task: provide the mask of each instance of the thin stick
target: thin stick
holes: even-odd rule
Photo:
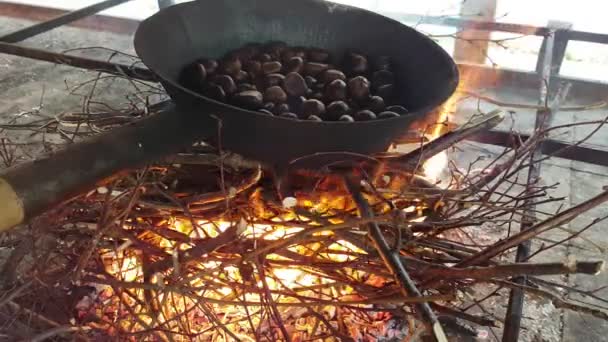
[[[425,262],[411,258],[401,258],[411,263],[414,259],[416,263],[423,263],[428,266],[422,267],[417,271],[427,275],[444,278],[467,279],[480,279],[503,278],[524,275],[542,275],[571,274],[576,273],[596,275],[604,268],[604,261],[579,262],[573,261],[565,263],[523,263],[507,264],[485,267],[472,267],[462,268],[446,267]]]
[[[557,295],[549,291],[543,289],[535,288],[530,286],[518,284],[512,282],[506,281],[495,281],[498,283],[507,287],[514,288],[518,288],[526,292],[537,295],[541,297],[549,299],[553,304],[557,308],[562,308],[581,313],[584,313],[603,320],[608,321],[608,313],[604,310],[596,309],[586,306],[574,303],[570,301],[563,299]]]
[[[385,263],[400,283],[404,296],[412,296],[419,297],[422,295],[407,272],[399,256],[398,252],[391,250],[390,246],[384,237],[378,225],[374,222],[371,222],[367,225],[370,237],[374,243],[377,250],[382,257]],[[360,212],[360,216],[364,218],[373,218],[374,215],[367,201],[363,196],[360,190],[360,186],[355,185],[356,181],[355,177],[347,175],[344,179],[347,187],[358,207]],[[420,311],[423,318],[430,326],[437,342],[448,342],[447,338],[439,322],[437,317],[427,303],[422,303],[417,306]]]
[[[337,301],[329,300],[319,300],[304,302],[276,302],[276,307],[312,307],[322,305],[326,305],[346,307],[354,307],[360,305],[379,304],[377,305],[398,304],[416,304],[428,302],[447,301],[454,299],[454,295],[403,296],[399,295],[387,296],[376,298],[369,298],[361,300],[341,300]],[[123,288],[140,289],[150,289],[160,291],[164,290],[178,294],[187,295],[197,299],[204,303],[212,304],[238,306],[252,306],[257,307],[262,306],[267,303],[256,301],[241,301],[223,300],[207,297],[197,295],[193,289],[191,294],[190,289],[185,287],[169,286],[162,287],[154,284],[122,281],[110,278],[88,277],[87,280],[95,281],[100,283]]]
[[[291,338],[287,330],[283,321],[282,316],[280,312],[277,307],[276,303],[271,294],[267,281],[267,277],[264,270],[263,266],[259,260],[256,264],[262,284],[264,294],[270,308],[271,312],[271,316],[273,316],[275,321],[279,328],[283,336],[287,342],[291,342]]]
[[[53,328],[31,338],[26,339],[21,341],[26,342],[39,342],[46,341],[51,338],[55,336],[67,333],[74,332],[82,332],[91,330],[91,328],[86,326],[58,326],[60,327]]]
[[[545,109],[544,105],[525,104],[517,103],[513,103],[500,101],[490,97],[482,95],[478,93],[472,91],[460,90],[456,91],[489,103],[494,104],[501,107],[512,108],[531,109],[538,110]],[[606,101],[600,101],[589,104],[577,106],[566,106],[556,108],[560,111],[572,112],[577,111],[585,111],[599,109],[607,106],[608,104]]]
[[[416,165],[420,164],[457,143],[469,137],[482,131],[488,130],[496,126],[504,120],[504,113],[500,110],[495,110],[491,112],[471,121],[456,129],[440,137],[417,149],[404,155],[387,159],[387,161],[399,165]]]
[[[518,245],[522,242],[530,239],[544,232],[566,223],[572,220],[581,214],[592,209],[608,200],[608,191],[606,191],[580,204],[562,212],[546,220],[541,222],[527,230],[514,235],[504,240],[498,242],[487,248],[475,255],[459,263],[454,267],[467,267],[488,260],[505,251]]]

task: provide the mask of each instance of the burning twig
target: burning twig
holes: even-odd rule
[[[416,165],[420,165],[438,153],[447,149],[457,143],[477,133],[488,130],[498,125],[504,118],[504,114],[499,110],[495,110],[485,115],[475,119],[460,127],[426,144],[420,148],[405,155],[392,158],[388,158],[388,162],[403,165],[408,169],[412,167],[416,168]]]
[[[398,280],[403,290],[405,296],[411,296],[420,297],[421,294],[407,272],[397,252],[391,249],[379,227],[376,223],[372,222],[368,224],[368,233],[387,266]],[[358,207],[362,218],[373,218],[373,213],[356,183],[356,179],[346,176],[345,181],[347,187]],[[436,316],[427,303],[422,303],[418,306],[424,320],[428,323],[431,328],[435,338],[439,342],[447,342],[447,338]]]

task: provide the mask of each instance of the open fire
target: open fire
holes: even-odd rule
[[[100,299],[106,298],[103,306],[94,305],[84,306],[81,315],[86,318],[87,310],[105,310],[96,317],[111,317],[113,322],[95,323],[110,331],[113,324],[116,334],[137,334],[159,326],[176,334],[178,340],[188,340],[194,337],[203,341],[253,340],[283,340],[300,341],[339,338],[347,340],[375,340],[382,337],[402,339],[413,334],[419,323],[395,309],[419,301],[416,297],[405,298],[394,283],[394,279],[368,240],[364,222],[356,219],[357,207],[340,177],[333,174],[312,176],[300,176],[301,185],[293,206],[286,207],[268,195],[269,189],[257,186],[223,189],[231,194],[232,202],[219,201],[213,204],[225,213],[203,219],[195,218],[184,208],[175,207],[159,219],[152,221],[145,217],[133,217],[125,221],[123,230],[136,236],[139,244],[145,243],[145,249],[128,241],[119,246],[101,250],[100,257],[109,278],[90,280],[104,284]],[[414,179],[409,171],[386,168],[388,172],[366,186],[366,197],[381,222],[393,222],[398,225],[386,232],[394,244],[405,238],[424,238],[424,230],[412,231],[416,224],[423,224],[428,215],[437,215],[439,202],[419,196],[402,195]],[[442,151],[427,160],[420,170],[428,184],[438,183],[448,164],[447,151]],[[447,131],[445,123],[457,104],[458,93],[442,107],[436,124],[427,126],[431,141]],[[454,294],[430,294],[426,300],[446,301],[454,298]],[[239,213],[234,215],[233,201],[244,188],[250,190],[242,202],[236,201]],[[157,338],[164,339],[162,331],[157,331]],[[424,254],[425,248],[415,250]],[[403,250],[404,257],[411,253]],[[128,284],[129,290],[121,289]]]
[[[35,253],[45,256],[43,266],[19,271],[39,295],[9,294],[11,308],[36,307],[31,298],[50,298],[67,306],[67,317],[44,311],[50,306],[25,315],[19,310],[18,319],[34,319],[48,330],[49,315],[75,333],[102,340],[150,341],[377,341],[414,341],[422,334],[427,334],[437,326],[419,313],[426,307],[438,316],[441,325],[473,337],[501,324],[492,316],[473,313],[461,293],[481,304],[487,297],[477,291],[477,284],[517,286],[508,280],[515,276],[582,273],[595,274],[602,268],[602,261],[504,263],[502,256],[520,243],[532,239],[608,199],[605,193],[539,222],[530,233],[480,240],[489,230],[509,224],[510,218],[528,208],[520,193],[506,196],[501,191],[517,182],[518,173],[509,172],[528,160],[533,149],[548,132],[541,132],[492,161],[478,174],[459,173],[455,182],[452,167],[430,158],[455,145],[466,136],[497,125],[502,116],[492,112],[458,129],[452,129],[420,148],[365,159],[347,167],[347,175],[360,177],[354,193],[339,169],[306,170],[289,176],[294,198],[289,205],[277,194],[273,179],[257,165],[236,156],[195,146],[193,151],[110,180],[105,186],[65,204],[32,225],[33,232],[51,231],[61,243]],[[602,313],[543,291],[535,293],[573,310],[589,313],[601,318]],[[420,292],[412,292],[398,279],[394,259]],[[560,200],[546,195],[549,186],[538,186],[538,200],[546,203]],[[389,250],[378,253],[378,232]],[[435,178],[435,168],[447,171],[447,178]],[[361,205],[356,193],[366,201],[373,217]],[[452,100],[441,110],[449,114]],[[546,289],[547,283],[534,283],[538,288]],[[551,247],[542,246],[535,253],[542,253]]]
[[[362,156],[356,161],[288,174],[291,197],[286,198],[272,174],[258,164],[224,152],[221,148],[245,154],[255,137],[271,136],[250,158],[275,165],[280,143],[283,161],[293,160],[291,152],[332,150],[325,143],[346,142],[356,147],[362,136],[398,137],[402,125],[388,125],[376,130],[354,130],[349,139],[332,141],[334,131],[307,124],[309,137],[331,137],[323,142],[299,138],[293,146],[276,133],[275,120],[246,121],[263,130],[251,130],[239,114],[206,118],[218,124],[218,138],[239,137],[234,141],[205,139],[223,144],[192,146],[192,150],[138,170],[116,175],[95,191],[81,195],[30,221],[27,228],[1,236],[0,318],[2,338],[36,341],[67,338],[101,341],[416,341],[423,335],[442,342],[456,330],[469,339],[499,333],[502,300],[509,289],[533,294],[554,306],[608,320],[605,307],[568,298],[573,293],[607,302],[594,292],[538,276],[599,273],[603,261],[511,262],[515,247],[530,242],[531,257],[564,245],[604,218],[595,220],[561,241],[534,243],[539,236],[608,201],[606,191],[564,211],[548,212],[544,220],[531,222],[525,231],[514,233],[530,212],[541,212],[536,206],[561,201],[550,194],[553,186],[529,181],[522,192],[522,171],[533,171],[540,145],[556,128],[540,127],[524,139],[513,133],[511,144],[501,153],[458,171],[447,151],[469,136],[497,125],[503,118],[496,110],[458,127],[446,124],[461,98],[458,92],[419,127],[425,138],[392,153]],[[161,22],[148,22],[136,45],[147,70],[6,44],[19,55],[83,66],[112,72],[72,88],[87,89],[85,112],[42,116],[42,101],[32,116],[20,114],[2,130],[24,130],[47,150],[46,134],[66,136],[65,126],[71,127],[69,135],[74,138],[146,118],[118,133],[110,132],[97,141],[115,149],[76,144],[48,159],[4,171],[1,186],[17,204],[5,227],[27,221],[95,179],[131,165],[148,163],[172,148],[190,144],[208,124],[183,125],[167,103],[148,106],[167,93],[157,85],[126,77],[155,82],[163,75],[158,52],[187,50],[172,43],[184,41],[179,21],[191,18],[190,24],[229,22],[222,34],[254,28],[288,20],[289,26],[317,27],[326,11],[286,17],[278,4],[262,10],[264,19],[256,23],[232,17],[242,6],[228,1],[206,4],[211,10],[181,12],[182,16],[162,18],[186,7],[161,12]],[[252,93],[252,77],[239,70],[211,78],[202,90],[214,89],[220,99],[232,92],[231,104],[253,99],[256,110],[290,119],[368,121],[373,125],[402,117],[404,107],[382,112],[384,97],[354,98],[353,112],[332,118],[324,115],[345,89],[367,96],[370,84],[359,75],[346,83],[342,71],[332,69],[331,92],[312,78],[310,66],[330,70],[325,56],[308,64],[309,75],[281,75],[285,61],[300,69],[305,61],[298,55],[281,62],[264,59],[268,80],[291,79],[288,93],[311,96],[293,104],[283,104],[286,93],[269,83]],[[329,30],[361,38],[360,44],[372,47],[381,42],[368,32],[392,32],[391,41],[407,40],[388,21],[368,21],[361,14],[352,26],[343,25],[356,10],[340,11],[332,7]],[[103,82],[115,87],[118,78],[134,87],[123,110],[94,99]],[[371,88],[389,95],[395,88],[393,71],[381,68],[372,74]],[[441,74],[418,68],[409,72],[432,85],[416,96],[424,97],[452,83],[432,76]],[[2,158],[8,168],[21,157],[13,147],[23,143],[1,138]],[[557,112],[570,87],[560,87],[551,108],[514,104],[518,107]],[[433,54],[408,49],[406,55],[422,66]],[[461,87],[477,85],[473,74],[461,77]],[[604,126],[608,119],[561,126]],[[158,131],[180,132],[158,144]],[[349,59],[363,66],[364,55],[351,52]],[[36,166],[50,162],[52,172],[34,172]],[[137,146],[138,153],[121,154],[123,146]],[[299,131],[299,122],[285,119],[290,130]],[[195,111],[210,104],[196,97]],[[30,191],[51,190],[43,196],[26,196]],[[236,127],[248,138],[222,131]],[[217,41],[225,42],[221,34],[204,36]],[[178,37],[159,44],[171,31]],[[80,166],[95,164],[87,175]],[[158,36],[156,29],[165,24],[165,34]],[[63,181],[67,188],[52,192]],[[171,99],[179,106],[184,96]],[[278,9],[276,20],[266,20]],[[120,155],[124,163],[111,164]],[[201,12],[214,20],[201,20]],[[507,326],[504,333],[518,333]]]
[[[152,224],[147,218],[139,217],[127,220],[123,227],[126,232],[132,232],[151,249],[166,256],[170,263],[156,260],[150,253],[127,242],[116,248],[102,250],[100,256],[107,273],[113,280],[106,283],[100,298],[112,298],[101,307],[92,305],[86,309],[105,310],[102,316],[110,314],[124,332],[146,331],[152,325],[183,333],[183,341],[195,335],[201,340],[283,340],[302,341],[333,336],[338,332],[356,340],[369,336],[403,337],[407,332],[407,319],[394,320],[394,316],[376,309],[385,306],[395,306],[408,301],[397,292],[385,290],[392,281],[382,262],[368,253],[369,247],[365,240],[366,231],[349,225],[355,206],[347,191],[330,176],[325,179],[319,179],[313,191],[300,194],[295,209],[280,208],[263,199],[263,189],[259,188],[249,195],[247,207],[251,213],[235,220],[220,217],[209,220],[191,219],[181,216],[168,216]],[[386,195],[379,198],[368,197],[380,217],[389,212],[388,200],[394,197],[407,179],[396,177],[388,182],[385,176],[381,181]],[[401,211],[404,223],[423,221],[426,205],[422,200],[392,201]],[[194,251],[219,238],[224,244],[202,251]],[[130,284],[131,290],[115,292],[116,284]],[[134,233],[143,226],[149,226],[143,233]]]

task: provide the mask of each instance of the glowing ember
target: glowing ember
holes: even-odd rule
[[[192,340],[190,336],[200,336],[200,341],[255,340],[284,340],[277,328],[277,317],[292,325],[292,336],[300,336],[300,340],[331,334],[327,326],[305,315],[312,306],[318,312],[326,312],[329,320],[339,310],[355,321],[357,315],[348,316],[349,310],[367,310],[374,301],[385,304],[399,303],[404,299],[394,295],[387,299],[384,294],[375,290],[391,284],[392,278],[382,262],[368,260],[369,255],[352,238],[358,235],[362,244],[367,239],[365,231],[353,226],[348,230],[351,235],[348,240],[340,237],[340,229],[335,228],[349,219],[344,213],[353,209],[351,200],[341,189],[327,190],[297,197],[297,206],[290,211],[279,204],[277,212],[271,213],[272,208],[255,193],[249,198],[252,211],[261,215],[248,222],[242,218],[205,220],[171,217],[155,223],[153,227],[143,218],[128,220],[123,228],[127,232],[140,232],[137,238],[149,245],[144,249],[132,243],[119,245],[117,250],[107,249],[101,256],[106,273],[121,283],[119,287],[106,287],[112,301],[103,305],[115,309],[109,316],[118,321],[123,333],[131,334],[148,330],[150,326],[161,326],[167,330],[190,334],[182,339],[173,335],[173,340],[182,341]],[[425,206],[418,198],[398,205],[411,223],[424,221],[422,211]],[[186,260],[198,249],[226,236],[228,241]],[[390,183],[398,187],[403,185],[398,176],[393,176]],[[376,209],[380,214],[387,210],[377,204]],[[118,288],[127,288],[128,292],[113,292]],[[146,225],[145,231],[137,230],[137,225]],[[369,203],[383,204],[377,198]]]
[[[191,327],[192,331],[207,336],[201,340],[218,341],[218,335],[226,337],[219,340],[252,340],[251,324],[261,327],[267,324],[263,308],[269,299],[283,308],[298,307],[303,300],[338,301],[351,301],[353,307],[360,306],[357,301],[360,297],[352,295],[353,287],[339,285],[330,277],[308,269],[305,264],[298,266],[289,266],[297,256],[321,262],[340,264],[355,260],[357,256],[365,255],[364,251],[347,241],[334,239],[332,231],[318,231],[311,235],[317,241],[294,245],[287,250],[292,254],[267,254],[265,262],[275,265],[262,277],[257,262],[253,260],[239,262],[237,251],[224,253],[224,258],[213,260],[203,257],[195,263],[196,272],[181,270],[182,274],[171,273],[176,271],[157,272],[146,280],[144,258],[140,255],[130,254],[126,251],[117,252],[109,250],[102,255],[106,271],[116,279],[127,284],[157,284],[156,288],[149,290],[135,289],[127,296],[122,296],[123,303],[129,305],[132,311],[141,313],[141,320],[137,323],[122,327],[128,331],[143,330],[155,320],[179,330],[181,324],[198,322],[198,328]],[[178,250],[185,251],[196,245],[195,239],[214,239],[236,225],[243,224],[226,221],[196,221],[194,226],[190,220],[172,218],[162,222],[160,230],[173,231],[193,240],[191,243],[177,243],[164,237],[149,240],[175,257]],[[281,242],[303,231],[303,227],[292,227],[270,224],[254,224],[246,224],[239,236],[240,241],[255,241],[259,244]],[[365,273],[349,267],[341,267],[339,272],[347,274],[355,280],[366,279]],[[217,323],[209,320],[208,312],[213,312],[226,328],[235,335],[231,337],[229,333],[217,328]],[[150,317],[148,304],[157,311],[156,317]],[[183,292],[179,289],[186,285],[196,291]],[[156,303],[150,303],[151,298],[155,298]],[[205,310],[199,306],[205,302]]]

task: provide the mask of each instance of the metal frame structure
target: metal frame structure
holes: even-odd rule
[[[458,18],[432,17],[395,13],[381,13],[388,16],[402,21],[455,27],[464,30],[470,29],[524,34],[544,37],[536,68],[540,91],[539,103],[543,106],[548,103],[559,77],[559,72],[569,40],[604,44],[608,44],[608,35],[572,30],[568,23],[552,22],[546,27],[468,20]],[[75,67],[123,75],[147,81],[155,81],[153,73],[146,69],[52,52],[44,50],[25,47],[16,43],[53,29],[96,14],[101,11],[124,3],[131,0],[106,0],[96,4],[79,9],[13,32],[0,37],[0,53],[73,66]],[[608,166],[608,151],[599,150],[548,139],[534,154],[549,154],[572,160]],[[522,292],[514,291],[510,295],[509,305],[503,337],[503,342],[514,342],[518,340],[523,304]],[[508,132],[492,131],[468,139],[478,142],[502,146],[512,146],[515,142]],[[558,105],[538,110],[535,129],[542,129],[551,119]],[[539,164],[531,163],[528,180],[528,186],[537,181],[540,170]],[[158,0],[159,8],[162,9],[175,4],[175,0]],[[526,246],[521,246],[518,250],[518,259],[526,259]],[[564,92],[558,92],[553,103],[558,103]],[[525,141],[528,137],[523,134],[518,142]],[[528,225],[522,224],[521,230],[527,229]]]
[[[92,15],[104,10],[129,1],[131,0],[107,0],[64,14],[53,19],[30,26],[0,37],[0,41],[10,43],[14,43],[19,42],[36,35],[64,25],[85,17]]]
[[[177,2],[174,0],[158,0],[158,4],[160,9],[163,9],[167,7],[175,4]]]

